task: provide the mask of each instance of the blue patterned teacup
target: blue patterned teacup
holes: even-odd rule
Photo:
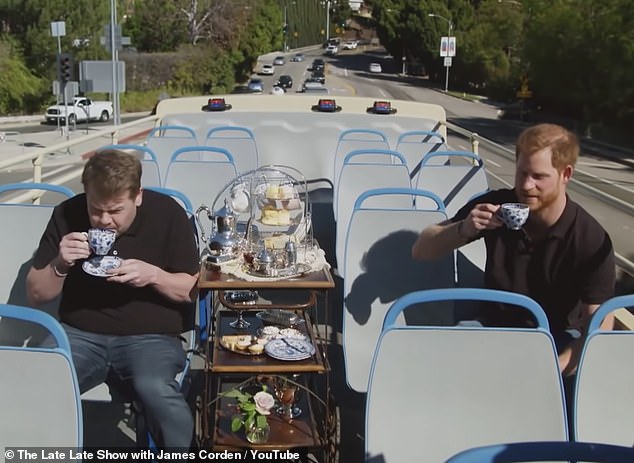
[[[88,230],[88,243],[93,252],[98,255],[107,255],[116,238],[116,231],[111,229],[106,229],[92,228]]]
[[[529,206],[521,203],[505,203],[500,206],[498,214],[507,227],[513,230],[519,230],[527,220],[529,215]]]

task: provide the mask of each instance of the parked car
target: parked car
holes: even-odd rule
[[[264,89],[264,85],[262,79],[256,78],[251,78],[248,83],[247,86],[249,92],[254,93],[262,93]]]
[[[273,95],[284,95],[286,92],[287,91],[283,88],[279,86],[273,86],[270,92]]]
[[[380,63],[375,62],[371,62],[369,66],[369,71],[372,73],[380,73],[382,72],[382,68]]]
[[[274,75],[275,72],[274,67],[272,64],[265,64],[261,66],[260,74],[265,75]]]
[[[285,63],[285,57],[283,56],[278,56],[274,58],[273,65],[284,65]]]
[[[293,80],[291,76],[289,75],[281,75],[275,85],[276,86],[284,88],[292,88],[293,84]]]
[[[298,53],[291,57],[290,61],[295,62],[301,62],[305,60],[305,58],[304,54],[300,53]]]

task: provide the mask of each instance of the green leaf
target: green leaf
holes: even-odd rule
[[[252,428],[255,423],[255,417],[252,413],[250,416],[249,414],[244,422],[245,429],[249,429]]]
[[[254,412],[256,409],[256,407],[254,403],[248,402],[241,404],[241,406],[242,410],[246,412]]]
[[[245,397],[245,394],[236,389],[231,390],[220,394],[224,397],[231,398],[235,398],[239,400],[249,400],[247,399],[249,398]]]
[[[266,427],[267,423],[267,419],[266,416],[257,414],[259,415],[256,416],[256,425],[258,428],[262,428]]]
[[[239,415],[235,415],[232,419],[231,424],[231,431],[234,432],[238,431],[241,427],[243,423],[242,418],[243,417]]]

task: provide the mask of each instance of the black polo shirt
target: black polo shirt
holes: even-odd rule
[[[151,287],[138,288],[125,284],[109,282],[104,278],[89,275],[82,270],[82,262],[77,262],[70,270],[64,282],[60,306],[60,317],[63,322],[85,331],[107,334],[123,335],[146,334],[165,334],[176,335],[185,330],[191,317],[192,304],[173,302]],[[184,272],[194,275],[198,270],[198,255],[193,226],[182,207],[170,197],[156,192],[144,190],[142,203],[128,231],[117,238],[109,254],[118,256],[123,259],[135,258],[157,266],[170,273]],[[38,269],[45,267],[58,255],[58,247],[62,237],[71,231],[85,231],[90,228],[85,194],[80,194],[56,206],[34,257],[33,266]]]
[[[478,236],[485,239],[487,254],[485,284],[487,288],[504,290],[524,294],[536,300],[546,312],[553,334],[562,333],[568,326],[568,316],[578,303],[600,304],[614,295],[615,277],[615,261],[613,247],[609,236],[599,223],[577,204],[567,197],[566,205],[560,218],[549,230],[544,239],[534,243],[523,229],[516,231],[504,227],[494,230],[486,230]],[[476,204],[484,203],[499,204],[518,201],[514,190],[504,189],[487,193],[471,201],[458,211],[451,221],[456,222],[465,218]],[[519,324],[517,311],[513,311],[514,315],[501,315],[500,320],[512,320]]]

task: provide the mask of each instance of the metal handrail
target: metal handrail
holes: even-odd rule
[[[106,136],[110,136],[112,144],[116,144],[119,139],[119,135],[121,131],[134,127],[141,124],[158,120],[158,116],[151,115],[146,117],[130,122],[97,131],[91,134],[86,135],[49,146],[35,149],[16,156],[0,159],[0,170],[8,168],[17,165],[26,161],[31,161],[33,164],[33,181],[38,183],[42,181],[42,162],[45,155],[52,152],[63,150],[79,143],[85,142]]]

